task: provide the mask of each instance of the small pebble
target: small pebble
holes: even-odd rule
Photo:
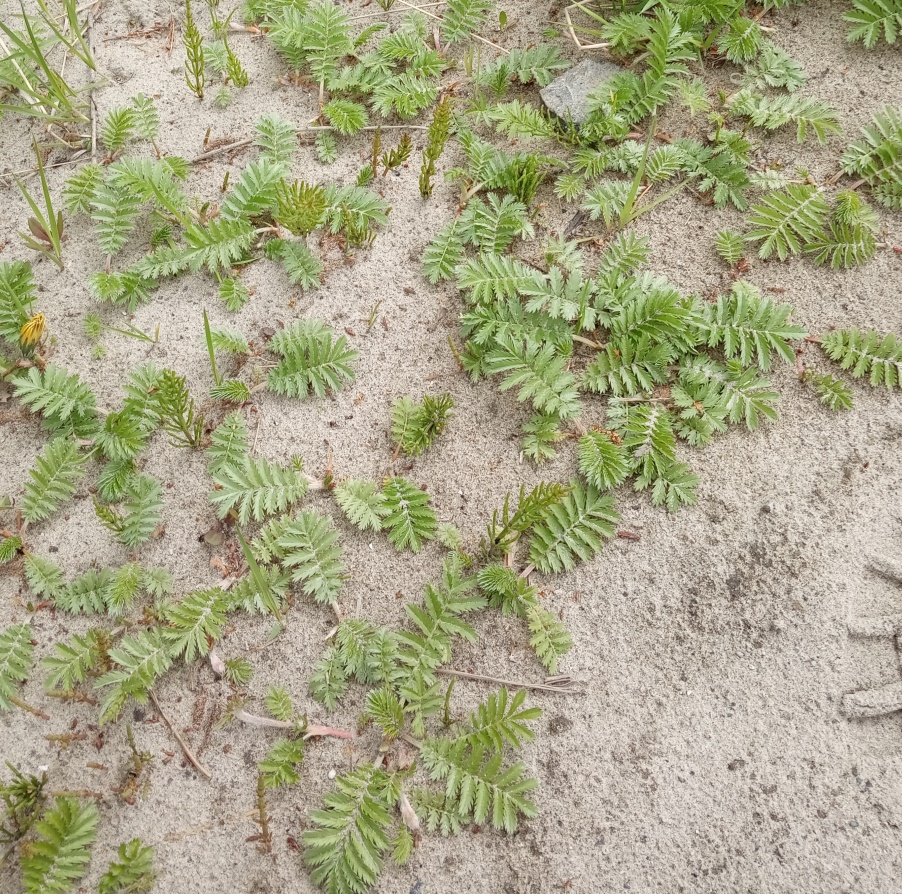
[[[336,771],[333,769],[328,772],[328,777],[331,781],[332,780],[337,776]]]

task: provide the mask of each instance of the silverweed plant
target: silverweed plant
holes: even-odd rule
[[[856,268],[887,251],[882,215],[902,210],[902,111],[879,108],[857,136],[842,137],[837,113],[806,84],[806,75],[765,21],[784,1],[753,8],[740,0],[676,0],[604,10],[579,4],[580,34],[593,33],[626,68],[593,94],[582,123],[555,118],[532,99],[570,64],[550,42],[509,49],[478,32],[497,20],[490,0],[449,0],[431,24],[419,9],[374,22],[353,18],[331,0],[247,0],[242,26],[215,0],[185,10],[185,79],[197,100],[222,105],[251,79],[232,47],[238,28],[261,34],[286,67],[279,89],[313,85],[316,118],[302,127],[270,112],[257,119],[252,137],[228,148],[251,150],[206,196],[191,190],[194,166],[219,157],[212,147],[191,161],[168,153],[155,99],[140,95],[96,120],[103,155],[76,168],[61,193],[67,233],[90,227],[102,258],[86,285],[98,307],[83,323],[93,344],[106,332],[133,337],[152,350],[167,334],[120,318],[167,296],[161,286],[183,275],[224,302],[192,316],[210,364],[197,381],[155,356],[122,373],[121,393],[99,400],[87,375],[62,366],[31,262],[0,262],[1,373],[16,403],[47,435],[17,494],[0,506],[0,563],[21,577],[21,620],[0,631],[0,710],[49,716],[24,698],[41,683],[54,703],[82,701],[109,735],[123,737],[133,756],[130,783],[116,790],[130,804],[151,780],[126,716],[149,703],[168,724],[159,684],[205,662],[231,695],[222,716],[273,740],[260,745],[251,793],[258,849],[271,854],[281,792],[304,790],[309,741],[355,738],[324,716],[358,700],[360,733],[378,738],[378,756],[340,774],[295,841],[313,882],[333,894],[360,894],[377,886],[387,863],[405,865],[424,836],[485,828],[512,835],[542,809],[531,751],[541,711],[520,687],[499,686],[470,712],[456,711],[452,658],[462,644],[478,641],[480,614],[495,611],[520,630],[539,672],[556,675],[566,668],[574,640],[543,594],[544,579],[595,560],[618,527],[617,491],[630,485],[673,513],[698,500],[693,453],[729,431],[753,433],[778,418],[774,368],[787,363],[825,411],[853,409],[853,380],[892,390],[902,388],[902,343],[895,335],[848,325],[811,336],[789,303],[772,300],[747,277],[755,264],[802,259],[813,268]],[[449,287],[459,299],[459,338],[449,340],[455,360],[473,383],[491,379],[525,409],[521,457],[538,465],[562,453],[566,479],[519,487],[485,517],[485,532],[474,544],[445,515],[441,492],[424,481],[431,459],[456,429],[467,385],[395,401],[383,419],[384,453],[377,478],[351,477],[340,467],[314,475],[302,457],[259,454],[248,408],[261,401],[310,401],[312,410],[350,388],[367,341],[308,312],[263,334],[214,322],[221,313],[240,313],[252,299],[251,264],[277,264],[287,291],[319,288],[338,251],[358,263],[390,221],[392,190],[414,188],[406,171],[416,145],[421,154],[417,190],[429,199],[442,172],[458,203],[422,254],[424,280]],[[110,806],[84,792],[57,792],[53,780],[11,767],[0,789],[0,836],[27,892],[63,893],[83,883]],[[1,29],[11,48],[0,66],[3,111],[82,130],[92,115],[50,60],[66,53],[95,68],[74,0],[64,0],[65,25],[39,0],[38,14]],[[636,233],[636,220],[677,196],[736,214],[712,245],[730,285],[708,300],[653,272],[652,240]],[[153,474],[157,458],[205,465],[210,529],[201,537],[229,556],[228,574],[214,585],[189,587],[151,562],[181,496]],[[403,606],[403,622],[385,627],[341,610],[354,564],[349,553],[360,537],[383,538],[396,552],[442,557],[441,572]],[[271,640],[315,614],[332,631],[309,673],[307,709],[264,680],[262,713],[250,713],[247,688],[262,672],[253,652],[239,652],[231,633],[254,616],[268,620]],[[75,568],[41,553],[42,535],[86,492],[109,559]],[[151,890],[163,856],[135,837],[120,843],[98,883],[99,894]],[[62,266],[63,226],[36,146],[40,201],[21,188],[31,210],[25,245]],[[801,167],[759,167],[769,136],[785,131],[803,154],[813,141],[837,149],[840,174],[822,183]],[[896,42],[902,22],[896,0],[852,0],[849,40],[865,47]],[[360,172],[336,183],[319,175],[368,131],[373,134]],[[73,627],[64,639],[46,644],[34,614],[49,608]],[[656,122],[677,106],[692,120],[691,134],[663,134]],[[712,66],[729,71],[731,92],[710,89]],[[548,236],[548,207],[559,208],[570,222]],[[188,761],[203,776],[212,775],[177,733]],[[368,334],[380,318],[377,303],[366,321]]]

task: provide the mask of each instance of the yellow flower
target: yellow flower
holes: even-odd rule
[[[44,333],[46,320],[44,314],[38,313],[29,319],[20,329],[20,342],[23,347],[28,347],[36,345],[41,339]]]

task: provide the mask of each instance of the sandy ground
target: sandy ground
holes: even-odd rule
[[[786,367],[772,376],[782,396],[780,421],[754,434],[737,431],[686,457],[701,477],[698,506],[670,517],[630,491],[617,494],[623,525],[642,539],[613,541],[596,561],[546,583],[546,604],[561,612],[576,641],[562,668],[585,684],[585,695],[534,695],[545,714],[525,759],[540,781],[539,816],[510,839],[484,831],[449,840],[426,836],[406,869],[388,868],[377,889],[383,892],[745,892],[889,894],[899,890],[902,811],[902,714],[851,722],[839,710],[843,692],[899,680],[900,662],[891,640],[854,640],[845,633],[848,618],[900,610],[902,591],[868,570],[868,555],[902,553],[902,400],[858,385],[854,412],[834,417]],[[472,544],[507,491],[542,480],[567,480],[576,468],[572,446],[540,471],[518,460],[519,425],[529,414],[490,382],[471,384],[460,375],[448,348],[460,304],[453,287],[430,288],[418,270],[422,248],[455,209],[452,188],[444,184],[423,204],[412,167],[380,184],[393,208],[390,228],[349,266],[334,255],[322,289],[302,295],[272,264],[257,264],[245,274],[254,298],[238,316],[225,312],[208,277],[184,277],[168,283],[134,316],[135,325],[162,331],[156,348],[107,333],[108,357],[95,362],[80,326],[91,305],[84,280],[104,263],[85,219],[69,222],[65,271],[37,262],[42,307],[59,342],[53,360],[87,379],[104,405],[118,402],[123,372],[148,356],[185,374],[198,396],[211,386],[200,313],[248,333],[302,316],[317,316],[349,330],[360,353],[355,384],[331,400],[305,403],[265,395],[249,415],[259,454],[280,462],[299,452],[313,472],[323,471],[331,454],[337,475],[377,477],[391,467],[387,409],[396,396],[448,389],[458,402],[456,416],[440,443],[405,473],[428,488],[442,517],[455,521]],[[155,754],[149,789],[132,807],[110,793],[128,769],[124,722],[108,726],[97,740],[95,708],[64,705],[44,699],[37,673],[23,696],[52,714],[49,723],[17,711],[0,718],[1,756],[29,771],[46,764],[54,786],[104,791],[99,839],[82,890],[92,890],[120,842],[138,836],[157,846],[160,893],[312,891],[300,855],[290,848],[331,783],[326,775],[372,755],[378,742],[371,730],[350,749],[330,740],[309,747],[301,784],[270,797],[276,853],[264,857],[249,842],[257,763],[275,737],[248,728],[212,727],[230,692],[205,666],[170,673],[159,687],[161,700],[214,776],[211,783],[197,777],[151,708],[132,714],[137,744]],[[199,106],[183,85],[179,41],[170,56],[165,32],[144,39],[112,40],[170,19],[167,4],[109,0],[97,22],[97,54],[110,85],[96,93],[100,113],[142,91],[158,97],[165,151],[190,157],[200,152],[204,136],[241,138],[264,109],[301,124],[315,116],[316,95],[310,88],[273,88],[280,65],[265,41],[237,35],[233,41],[253,80],[226,112]],[[821,147],[774,139],[764,156],[829,176],[847,140],[884,104],[902,105],[899,49],[866,51],[845,44],[841,2],[816,2],[775,17],[775,39],[809,71],[808,94],[834,104],[847,134]],[[831,274],[806,263],[752,263],[751,282],[781,290],[813,333],[846,324],[902,333],[901,256],[885,252],[863,269]],[[172,449],[157,439],[145,467],[166,484],[165,536],[141,550],[142,562],[169,567],[182,593],[217,582],[213,550],[198,539],[214,518],[202,454]],[[340,603],[379,623],[400,623],[403,600],[415,598],[438,570],[442,552],[434,544],[418,556],[395,553],[384,539],[360,534],[338,519],[351,577]],[[652,266],[685,291],[712,292],[729,286],[712,246],[714,233],[741,220],[682,195],[641,220],[653,246]],[[310,669],[334,620],[332,613],[299,599],[286,633],[254,660],[253,697],[278,681],[318,720],[326,717],[306,693]],[[66,511],[29,534],[34,547],[75,574],[93,563],[120,565],[128,556],[98,525],[85,487]],[[528,680],[542,679],[519,623],[487,612],[477,620],[479,643],[455,650],[455,667]],[[16,421],[0,427],[0,492],[17,494],[44,439],[35,421]],[[339,162],[326,168],[303,146],[293,170],[297,176],[350,182],[368,147],[359,139],[342,142]],[[25,207],[15,188],[1,190],[0,213],[6,243],[0,261],[29,256],[13,233],[24,225]],[[505,46],[526,45],[540,38],[547,11],[511,2]],[[44,611],[33,617],[37,658],[84,625]],[[0,139],[4,172],[29,166],[26,126],[6,119]],[[268,624],[241,616],[219,650],[229,658],[264,641]],[[249,153],[197,168],[190,189],[213,199],[227,169],[237,174]],[[18,574],[0,575],[0,627],[26,619]],[[538,233],[543,238],[569,216],[549,191]],[[59,751],[43,735],[68,731],[73,717],[89,739]],[[487,694],[483,685],[460,683],[454,707],[461,714]],[[332,721],[353,726],[362,707],[362,690],[354,689]],[[888,242],[902,245],[902,216],[882,215]],[[0,891],[18,891],[15,873],[0,870]],[[674,132],[693,127],[673,114],[664,124]],[[377,302],[379,323],[368,332],[364,322]],[[310,497],[307,504],[332,512],[326,498]],[[810,345],[805,360],[827,368]]]

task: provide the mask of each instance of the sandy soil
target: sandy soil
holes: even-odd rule
[[[899,556],[902,543],[902,400],[858,385],[854,412],[834,417],[786,367],[772,376],[781,396],[781,421],[752,435],[738,430],[688,457],[701,478],[698,506],[670,516],[629,491],[617,494],[623,525],[642,539],[613,541],[599,558],[571,575],[547,580],[546,603],[562,614],[576,641],[563,669],[585,683],[585,695],[534,695],[545,713],[525,760],[540,781],[540,815],[510,839],[484,831],[449,840],[426,836],[406,869],[388,868],[377,889],[383,892],[746,892],[891,894],[902,876],[902,714],[851,722],[839,710],[843,692],[899,680],[901,663],[891,641],[849,638],[848,618],[900,610],[902,591],[868,570],[868,555]],[[457,401],[457,414],[441,442],[405,474],[427,486],[442,517],[455,521],[472,544],[507,491],[542,480],[567,480],[576,468],[572,446],[540,471],[518,460],[519,425],[529,415],[491,382],[472,384],[460,375],[447,345],[460,305],[453,287],[430,288],[418,270],[422,249],[456,207],[452,187],[440,183],[431,201],[421,202],[414,166],[382,184],[392,208],[391,227],[350,265],[334,255],[322,289],[302,295],[272,264],[257,264],[245,274],[254,298],[237,316],[226,313],[208,277],[185,277],[166,283],[133,320],[145,330],[161,325],[158,347],[107,333],[108,357],[94,362],[81,326],[92,305],[84,281],[104,260],[83,217],[67,226],[66,270],[37,262],[42,308],[58,341],[53,360],[87,379],[103,405],[119,401],[122,373],[147,355],[184,373],[198,396],[211,386],[200,314],[253,335],[277,322],[313,315],[349,329],[360,356],[355,384],[329,401],[304,403],[265,395],[248,414],[259,454],[280,462],[299,452],[312,472],[323,471],[331,455],[337,475],[377,477],[391,467],[388,408],[397,395],[448,389]],[[19,712],[0,717],[0,753],[26,770],[47,766],[55,786],[104,791],[99,839],[82,890],[92,890],[119,842],[138,836],[157,846],[160,893],[312,891],[300,855],[290,848],[330,784],[327,776],[373,754],[378,740],[371,730],[349,749],[329,740],[309,747],[301,784],[271,796],[275,856],[261,856],[249,842],[257,763],[275,737],[249,728],[212,726],[230,693],[205,666],[170,673],[159,688],[161,701],[214,775],[210,783],[196,776],[151,708],[132,714],[137,744],[155,755],[149,790],[131,807],[111,793],[128,768],[123,722],[95,732],[96,709],[47,701],[36,673],[23,696],[52,715],[49,723]],[[281,65],[265,41],[236,35],[233,41],[253,80],[225,112],[198,105],[183,85],[179,43],[169,55],[166,31],[143,39],[114,39],[170,20],[167,3],[108,0],[96,25],[97,56],[110,83],[96,94],[100,114],[141,91],[158,97],[165,151],[189,157],[199,154],[207,127],[215,138],[246,136],[262,110],[272,110],[299,124],[315,117],[316,95],[310,88],[273,87]],[[849,138],[884,104],[902,105],[901,51],[852,48],[844,42],[843,2],[815,2],[774,17],[774,39],[806,67],[809,94],[834,104],[847,133],[822,148],[777,138],[764,155],[827,177]],[[900,255],[885,253],[860,270],[830,273],[806,263],[752,263],[751,282],[780,290],[813,333],[844,324],[902,332]],[[142,550],[142,561],[171,569],[182,592],[216,583],[215,551],[198,540],[214,519],[202,455],[170,448],[157,439],[145,467],[166,484],[165,535]],[[403,600],[416,597],[441,564],[439,547],[406,555],[338,520],[351,576],[340,603],[378,623],[400,623]],[[681,195],[641,220],[653,246],[652,267],[687,292],[728,288],[728,276],[712,250],[714,232],[740,220]],[[314,718],[326,717],[306,693],[310,670],[335,617],[300,598],[284,635],[253,658],[252,697],[281,682]],[[74,572],[128,558],[97,523],[85,488],[67,510],[31,534],[34,549]],[[542,679],[518,623],[487,612],[477,620],[481,640],[455,652],[455,667],[527,680]],[[36,422],[19,420],[0,427],[0,493],[17,494],[44,439]],[[368,148],[363,138],[342,142],[339,162],[327,168],[302,146],[294,175],[350,183]],[[511,1],[505,46],[526,45],[540,38],[548,9]],[[0,260],[29,257],[15,235],[27,215],[15,187],[0,192],[0,221],[7,239]],[[189,189],[214,199],[227,169],[237,173],[251,155],[238,154],[195,169]],[[3,172],[29,167],[28,130],[5,119],[0,140]],[[38,658],[58,639],[88,626],[42,610],[33,619]],[[0,577],[0,628],[24,619],[22,578],[6,571]],[[219,651],[230,658],[265,640],[268,623],[241,617]],[[568,214],[548,190],[538,235],[554,231]],[[68,730],[73,717],[89,739],[59,751],[43,735]],[[454,692],[461,714],[487,694],[483,685],[461,683]],[[364,695],[355,688],[332,721],[354,726]],[[883,214],[887,242],[902,245],[902,216]],[[16,875],[0,870],[0,891],[17,891]],[[676,133],[693,126],[673,114],[662,124]],[[379,323],[368,332],[364,322],[377,302]],[[311,497],[308,504],[332,512],[327,499]],[[805,360],[826,368],[810,346]]]

